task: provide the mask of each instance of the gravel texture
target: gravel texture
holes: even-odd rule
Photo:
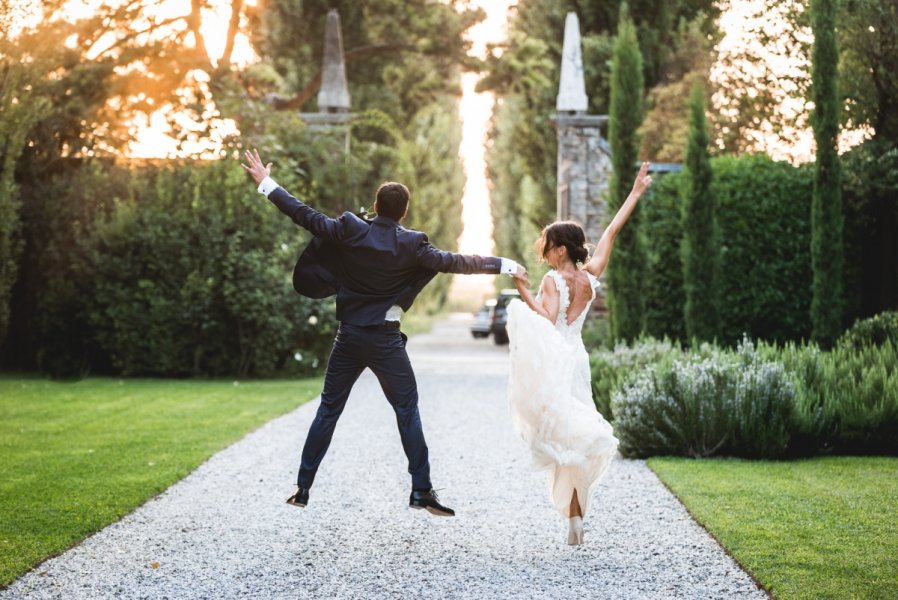
[[[549,504],[546,474],[530,471],[528,451],[511,430],[506,404],[507,350],[487,340],[473,340],[467,332],[467,318],[462,316],[437,324],[433,332],[412,338],[409,348],[419,381],[422,418],[430,450],[433,480],[444,502],[457,510],[456,518],[441,518],[407,508],[410,480],[392,412],[371,373],[364,374],[354,389],[305,509],[288,506],[302,442],[317,406],[315,401],[271,422],[215,456],[169,490],[71,550],[38,566],[0,593],[0,598],[174,598],[768,598],[686,511],[641,461],[617,459],[602,484],[585,523],[585,546],[566,545],[566,523]]]

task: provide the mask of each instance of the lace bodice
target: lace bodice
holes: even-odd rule
[[[560,298],[559,311],[554,326],[568,341],[582,341],[581,332],[587,314],[596,296],[596,291],[599,285],[599,280],[590,273],[586,272],[591,285],[592,295],[589,301],[574,321],[568,324],[568,310],[571,300],[570,291],[564,276],[554,270],[550,270],[548,275],[552,277],[558,290]],[[541,292],[537,296],[537,301],[541,301]]]

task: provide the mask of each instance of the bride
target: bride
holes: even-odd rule
[[[531,294],[526,276],[514,280],[522,299],[513,301],[508,308],[508,329],[511,363],[508,394],[514,428],[530,446],[535,467],[551,471],[551,502],[569,522],[568,544],[583,544],[583,519],[596,486],[610,464],[618,444],[611,426],[596,409],[592,397],[588,356],[581,335],[582,327],[599,285],[599,278],[607,265],[614,241],[644,192],[651,184],[647,163],[643,163],[628,197],[602,236],[593,255],[589,261],[584,230],[579,224],[567,221],[557,222],[544,228],[537,244],[538,253],[552,268],[543,279],[536,297]]]

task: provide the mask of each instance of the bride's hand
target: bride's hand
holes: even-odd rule
[[[528,274],[526,270],[522,265],[518,265],[517,271],[513,275],[513,279],[516,284],[520,284],[528,288],[530,284]]]
[[[649,162],[643,162],[634,182],[631,194],[639,197],[652,185],[652,178],[648,174]]]

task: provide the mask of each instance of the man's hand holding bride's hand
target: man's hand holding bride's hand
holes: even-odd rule
[[[513,275],[513,278],[516,284],[520,282],[522,284],[526,287],[529,287],[530,284],[528,274],[526,270],[522,265],[518,265],[517,270]]]
[[[631,194],[635,195],[637,197],[641,197],[644,192],[652,185],[652,178],[649,174],[648,176],[649,162],[643,162],[634,182]]]
[[[272,165],[274,163],[268,163],[267,166],[263,164],[256,149],[252,151],[246,150],[244,152],[248,165],[241,163],[241,165],[252,177],[257,184],[260,184],[266,177],[270,176]]]

